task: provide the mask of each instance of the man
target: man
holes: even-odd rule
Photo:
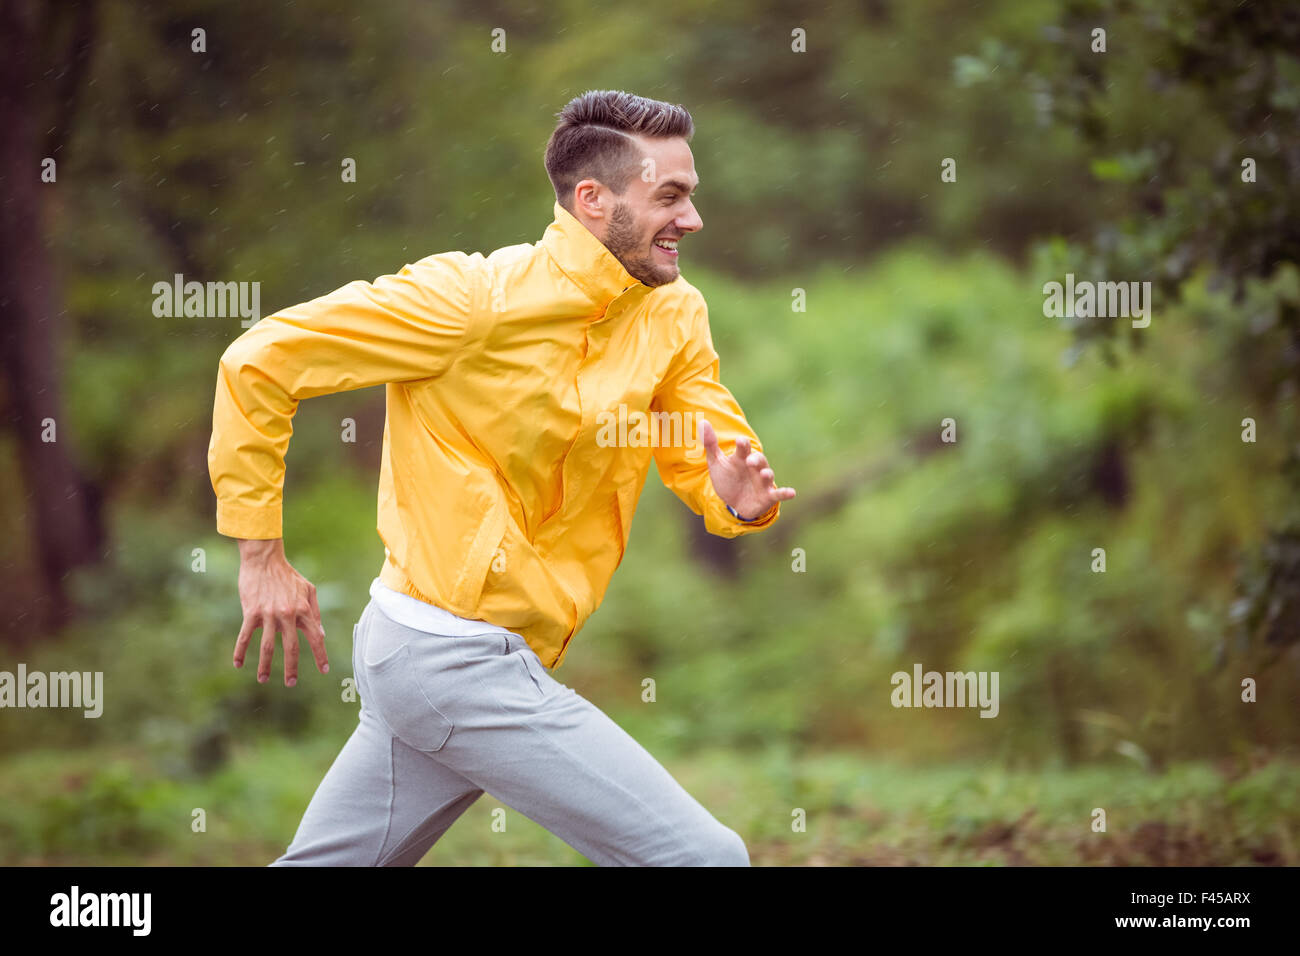
[[[761,447],[730,392],[720,384],[702,295],[679,274],[677,242],[703,226],[690,198],[698,182],[689,145],[694,123],[684,108],[619,92],[593,90],[565,106],[544,157],[557,196],[553,221],[539,242],[505,247],[488,255],[445,252],[266,317],[232,343],[221,358],[209,459],[220,533],[240,539],[242,624],[233,655],[240,668],[254,628],[262,628],[258,680],[269,680],[277,630],[283,637],[285,685],[296,683],[300,627],[323,674],[328,662],[314,587],[288,563],[280,535],[284,459],[299,399],[385,383],[387,407],[378,497],[378,526],[386,558],[354,633],[353,666],[361,703],[359,723],[311,800],[282,865],[413,865],[484,790],[534,820],[601,865],[749,865],[745,843],[686,793],[655,759],[596,707],[549,675],[603,595],[624,551],[633,514],[652,456],[664,481],[718,535],[732,537],[770,527],[794,489],[777,487]]]

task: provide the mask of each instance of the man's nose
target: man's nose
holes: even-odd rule
[[[702,220],[697,211],[693,203],[688,198],[688,214],[678,219],[677,224],[678,228],[685,232],[692,232],[699,231],[703,226]]]

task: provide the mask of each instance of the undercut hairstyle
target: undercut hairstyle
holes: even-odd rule
[[[572,214],[572,195],[577,183],[588,178],[597,180],[621,197],[634,177],[640,173],[641,151],[629,134],[655,138],[683,137],[689,142],[694,132],[693,119],[684,107],[619,91],[593,89],[571,100],[557,116],[559,121],[546,146],[545,167],[561,206]]]

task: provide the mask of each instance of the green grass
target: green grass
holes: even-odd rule
[[[1275,762],[1248,772],[1227,773],[1208,764],[1179,764],[1158,775],[1121,766],[1011,771],[988,765],[910,767],[838,751],[794,757],[782,747],[762,752],[708,751],[664,761],[671,773],[718,818],[745,837],[754,865],[1296,865],[1300,838],[1300,766]],[[282,852],[341,741],[317,739],[301,744],[278,740],[237,746],[223,770],[201,779],[159,773],[141,753],[119,748],[10,756],[0,766],[0,865],[264,865]],[[588,865],[582,854],[487,793],[457,821],[420,865]],[[1092,830],[1093,811],[1100,806],[1107,814],[1106,833]],[[206,813],[206,829],[195,833],[191,824],[196,807]],[[505,809],[505,831],[493,830],[493,811]],[[804,830],[794,830],[795,811],[803,810]]]

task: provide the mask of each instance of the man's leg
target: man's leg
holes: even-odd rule
[[[508,657],[525,660],[536,682],[522,690],[535,694],[534,712],[522,729],[494,724],[491,719],[454,732],[442,759],[471,781],[558,836],[594,862],[603,865],[684,866],[750,866],[745,841],[693,798],[649,752],[596,706],[550,676],[530,648],[512,650]],[[504,717],[521,705],[514,688],[484,687],[489,701],[496,701]]]
[[[288,850],[270,865],[363,866],[414,866],[448,827],[481,795],[482,791],[448,768],[397,739],[369,705],[358,649],[362,646],[354,629],[353,663],[362,703],[359,724],[316,790]],[[358,629],[367,623],[364,614]]]
[[[364,710],[359,724],[315,792],[289,848],[271,865],[350,866],[414,866],[449,826],[483,793],[459,775],[395,739],[373,714]]]
[[[363,701],[369,688],[378,714],[398,739],[482,791],[487,791],[559,837],[600,865],[750,865],[744,841],[701,806],[644,748],[585,698],[553,679],[521,636],[499,630],[471,636],[444,636],[412,630],[386,618],[373,603],[367,610],[371,629],[362,639],[377,642],[373,652],[361,655]]]

